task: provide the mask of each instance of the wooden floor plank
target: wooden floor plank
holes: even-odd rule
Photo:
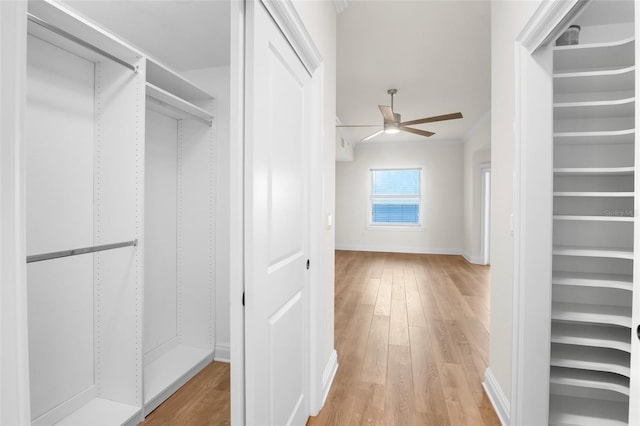
[[[429,337],[428,330],[426,327],[410,327],[411,353],[412,368],[414,385],[415,406],[417,412],[431,415],[435,418],[443,417],[448,418],[446,406],[436,359]]]
[[[385,385],[379,384],[360,382],[351,413],[349,425],[354,426],[365,425],[386,426],[384,415],[385,407]]]
[[[397,345],[408,346],[409,344],[408,324],[407,317],[407,306],[405,300],[393,299],[392,298],[389,333],[389,345]]]
[[[373,383],[384,384],[386,380],[389,342],[389,317],[386,316],[374,315],[369,333],[369,337],[366,346],[366,352],[363,361],[361,373],[361,381],[369,383]]]
[[[410,426],[415,424],[415,405],[411,364],[411,358],[408,346],[393,345],[389,345],[389,355],[388,372],[385,384],[385,424],[389,425]]]

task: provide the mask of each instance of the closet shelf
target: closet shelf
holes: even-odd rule
[[[616,325],[630,328],[632,324],[631,319],[631,308],[622,306],[604,305],[558,302],[552,302],[552,320],[592,323],[612,325]]]
[[[594,257],[613,258],[633,260],[633,251],[629,249],[611,248],[592,248],[578,247],[558,246],[554,246],[552,251],[553,255],[573,256],[584,257]]]
[[[144,367],[145,410],[146,414],[153,410],[180,387],[190,379],[209,363],[213,358],[213,352],[210,350],[183,345],[179,345]]]
[[[607,288],[613,288],[631,291],[633,287],[633,280],[631,275],[614,274],[592,273],[557,272],[556,272],[554,272],[552,278],[552,284],[558,285]]]
[[[606,390],[620,393],[629,397],[629,378],[617,374],[593,371],[574,369],[570,369],[558,367],[551,367],[550,383],[554,384],[596,389]]]
[[[630,378],[630,353],[607,348],[588,347],[558,344],[553,343],[551,351],[551,366],[571,368],[619,374]]]
[[[212,95],[206,92],[179,74],[155,60],[151,58],[147,58],[146,67],[147,82],[156,87],[163,89],[179,98],[185,99],[192,103],[198,101],[208,101],[214,98]]]
[[[635,109],[635,97],[630,98],[601,101],[571,102],[558,102],[553,104],[554,110],[554,119],[579,119],[633,117]]]
[[[554,69],[562,71],[583,70],[598,68],[603,68],[609,66],[628,66],[633,65],[635,54],[635,41],[634,37],[624,39],[611,42],[594,43],[560,46],[554,46]]]
[[[597,191],[559,191],[557,192],[553,192],[553,197],[581,197],[590,198],[594,197],[599,198],[634,198],[634,192],[617,192],[609,191],[605,192]]]
[[[553,218],[554,220],[563,221],[592,221],[615,222],[633,222],[635,217],[623,216],[597,216],[575,215],[554,215]]]
[[[30,16],[28,26],[28,33],[70,52],[97,62],[101,61],[106,57],[119,63],[137,72],[137,67],[132,63],[141,57],[141,53],[121,40],[108,33],[74,12],[54,2],[42,1],[29,1],[28,6],[28,12]]]
[[[583,144],[587,145],[596,144],[633,144],[635,136],[635,129],[616,130],[612,131],[588,132],[557,132],[553,134],[555,144]]]
[[[620,68],[604,70],[580,72],[576,72],[554,73],[553,78],[554,90],[554,94],[579,93],[614,92],[629,91],[634,89],[635,79],[635,66],[629,66]]]
[[[633,175],[635,171],[635,167],[631,166],[629,167],[594,167],[572,168],[564,167],[566,168],[554,168],[554,174],[558,175],[592,176],[590,175],[603,176],[612,176]]]
[[[213,116],[205,110],[195,105],[190,102],[149,83],[146,83],[146,93],[151,102],[149,102],[149,107],[154,110],[163,114],[179,119],[195,119],[209,126],[212,126]]]
[[[550,400],[549,425],[556,425],[611,426],[628,426],[628,411],[629,407],[627,402],[613,401],[598,399],[583,398],[552,394]]]
[[[62,420],[55,425],[58,426],[63,426],[67,425],[71,426],[78,425],[94,425],[98,424],[102,425],[131,424],[139,415],[141,410],[140,407],[132,406],[101,398],[95,398],[81,408]]]
[[[597,347],[614,349],[631,353],[631,333],[629,329],[625,327],[615,326],[578,323],[570,322],[552,321],[551,330],[551,342],[555,343],[571,345]]]

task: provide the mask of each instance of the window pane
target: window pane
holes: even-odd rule
[[[419,195],[420,189],[420,169],[407,169],[405,170],[372,170],[372,191],[373,195]]]
[[[372,201],[372,223],[387,223],[410,224],[419,224],[419,216],[420,200],[416,198],[388,199],[390,198],[374,198]]]

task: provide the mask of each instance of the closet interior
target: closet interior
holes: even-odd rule
[[[632,331],[632,307],[634,280],[635,154],[635,46],[634,1],[629,1],[612,6],[602,2],[592,2],[572,23],[579,26],[579,44],[555,46],[553,50],[554,125],[553,256],[549,424],[614,425],[629,424]]]
[[[26,126],[26,223],[30,392],[32,424],[136,424],[213,359],[215,347],[216,101],[214,97],[172,70],[64,6],[50,1],[29,1]]]

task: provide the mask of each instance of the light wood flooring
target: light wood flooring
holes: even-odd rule
[[[178,426],[187,425],[191,426],[220,425],[230,425],[230,363],[212,362],[150,414],[137,426]]]
[[[335,316],[335,343],[338,354],[339,369],[324,407],[318,416],[309,419],[308,426],[329,425],[500,425],[481,384],[488,361],[489,335],[489,268],[470,264],[460,256],[373,253],[338,251],[336,257]]]
[[[398,254],[336,251],[335,323],[335,344],[338,354],[339,368],[325,406],[318,415],[309,419],[308,426],[360,425],[417,426],[500,425],[481,384],[488,361],[489,333],[489,268],[470,264],[459,256]],[[229,425],[229,370],[227,364],[213,363],[148,416],[143,425]]]

